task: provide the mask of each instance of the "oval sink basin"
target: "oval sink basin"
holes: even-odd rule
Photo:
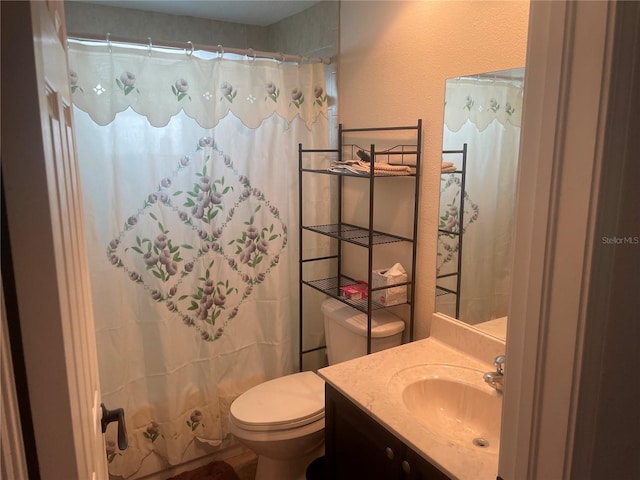
[[[414,366],[397,372],[391,379],[388,386],[389,393],[401,406],[409,411],[419,422],[433,433],[457,445],[482,449],[488,452],[497,453],[499,446],[502,400],[502,396],[483,381],[483,371],[458,366],[429,364]]]

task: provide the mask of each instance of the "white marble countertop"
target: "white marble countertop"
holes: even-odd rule
[[[472,445],[467,446],[457,445],[433,433],[417,421],[410,412],[398,404],[399,399],[393,399],[388,393],[388,384],[394,373],[411,366],[427,364],[448,364],[490,371],[495,352],[487,352],[486,362],[464,352],[459,347],[469,344],[488,342],[495,350],[504,352],[504,343],[481,332],[466,328],[457,329],[457,325],[441,318],[435,329],[432,323],[432,337],[324,368],[317,372],[321,377],[422,456],[454,479],[465,480],[496,480],[498,461],[498,448],[481,449]],[[435,337],[433,333],[438,333],[440,338]]]

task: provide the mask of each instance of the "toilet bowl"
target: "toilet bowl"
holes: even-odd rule
[[[229,419],[229,430],[238,440],[258,455],[258,463],[255,480],[285,479],[290,480],[304,480],[307,464],[324,454],[324,381],[312,372],[301,372],[265,382],[254,387],[238,397],[231,405]]]
[[[271,380],[255,386],[238,397],[231,405],[229,417],[229,431],[243,444],[259,455],[255,480],[305,480],[307,466],[315,459],[324,455],[324,381],[313,372],[300,372]],[[336,299],[328,299],[321,305],[324,316],[327,351],[330,365],[366,354],[367,332],[367,316]],[[405,324],[403,320],[387,311],[377,311],[372,316],[372,352],[400,345]]]

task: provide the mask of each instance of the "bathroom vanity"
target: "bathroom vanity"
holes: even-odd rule
[[[495,356],[504,353],[504,341],[439,314],[435,314],[432,323],[432,337],[321,369],[318,373],[326,382],[325,413],[325,462],[327,478],[338,479],[366,478],[371,479],[426,479],[495,480],[497,473],[502,395],[483,381],[483,373],[494,369],[492,362]]]
[[[325,444],[326,472],[327,478],[350,480],[356,478],[395,480],[406,479],[437,480],[449,480],[448,476],[432,465],[419,454],[403,443],[399,438],[382,426],[334,388],[327,384],[325,399]]]

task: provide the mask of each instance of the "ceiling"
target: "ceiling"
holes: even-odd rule
[[[75,0],[94,4],[170,14],[212,19],[229,22],[263,26],[270,25],[304,10],[319,2],[319,0],[237,0],[233,1],[189,0]]]

